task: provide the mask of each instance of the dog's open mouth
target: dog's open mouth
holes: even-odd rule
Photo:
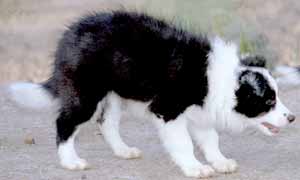
[[[275,134],[279,133],[280,130],[279,127],[277,127],[267,122],[263,122],[262,125],[268,129],[271,133]]]

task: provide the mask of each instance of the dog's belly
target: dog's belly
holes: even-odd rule
[[[153,113],[150,112],[148,106],[149,108],[150,101],[146,102],[139,101],[128,99],[123,99],[122,97],[122,111],[123,115],[124,115],[137,118],[140,119],[150,119],[153,114]]]

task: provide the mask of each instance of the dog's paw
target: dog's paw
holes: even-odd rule
[[[74,158],[72,159],[66,159],[61,161],[61,166],[64,168],[71,170],[85,170],[90,168],[90,167],[86,160],[79,158]]]
[[[133,147],[128,147],[120,149],[119,149],[115,151],[115,155],[121,158],[126,159],[130,159],[141,158],[142,156],[142,151],[137,148]]]
[[[236,161],[232,159],[227,159],[225,160],[212,163],[213,168],[218,172],[221,173],[232,173],[236,171],[237,171],[238,167],[238,165]]]
[[[211,166],[207,165],[200,165],[196,166],[188,167],[183,168],[183,173],[184,171],[185,176],[195,178],[207,178],[211,177],[215,175],[215,171],[214,170]]]

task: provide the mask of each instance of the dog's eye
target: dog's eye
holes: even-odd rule
[[[276,102],[276,100],[270,99],[271,100],[267,100],[266,103],[268,105],[274,105]]]

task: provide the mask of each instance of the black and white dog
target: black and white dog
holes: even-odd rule
[[[99,125],[105,139],[112,149],[116,156],[127,159],[141,157],[141,152],[138,148],[126,146],[119,133],[119,124],[124,105],[127,112],[139,113],[151,119],[157,127],[163,145],[173,160],[182,170],[187,177],[211,177],[215,172],[228,173],[236,171],[238,166],[234,160],[226,158],[219,150],[217,129],[228,128],[235,131],[240,131],[248,127],[255,127],[267,135],[274,135],[284,126],[295,120],[295,116],[283,105],[278,96],[277,85],[264,65],[263,58],[255,57],[240,60],[237,47],[232,43],[216,38],[209,39],[201,35],[193,34],[177,28],[164,21],[139,13],[117,11],[109,13],[99,13],[83,18],[78,22],[70,26],[60,41],[56,53],[54,71],[52,76],[48,81],[41,85],[26,83],[11,84],[10,91],[14,99],[21,103],[36,106],[42,106],[55,103],[59,108],[59,114],[56,121],[58,153],[62,167],[69,169],[84,169],[88,167],[87,162],[79,157],[74,148],[74,139],[78,131],[78,126],[91,118],[96,111],[99,119]],[[209,165],[205,165],[198,161],[194,154],[194,142],[200,146]]]

